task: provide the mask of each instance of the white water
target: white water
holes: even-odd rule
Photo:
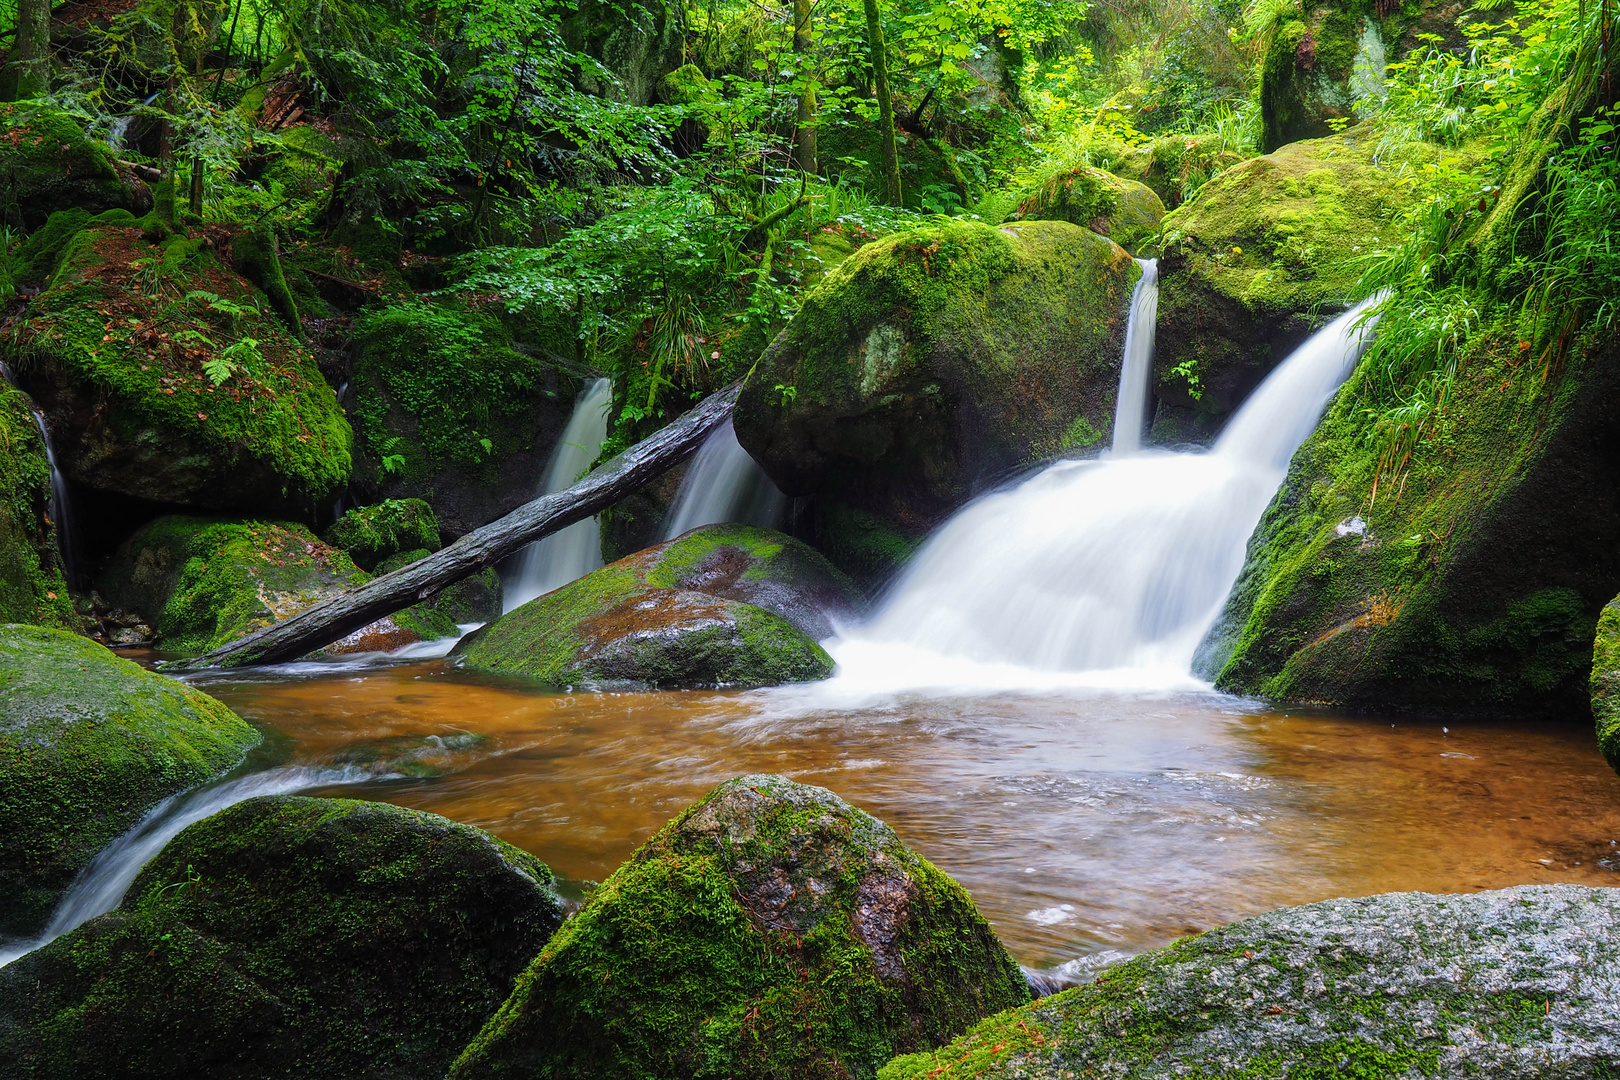
[[[109,148],[115,152],[124,149],[130,130],[139,117],[135,111],[114,120],[106,140]],[[153,93],[142,102],[142,106],[150,106],[161,94]]]
[[[528,546],[517,556],[517,571],[504,586],[504,611],[508,611],[579,578],[602,565],[599,521],[595,518],[578,522]],[[607,414],[612,398],[611,380],[597,379],[584,388],[549,463],[545,479],[537,491],[537,496],[563,491],[575,483],[598,456],[607,433]]]
[[[672,539],[700,525],[731,522],[766,527],[776,526],[787,499],[737,440],[732,423],[720,426],[706,439],[681,482],[666,521],[663,539]]]
[[[379,779],[378,773],[351,766],[322,768],[294,767],[275,769],[175,795],[158,804],[132,828],[101,850],[66,891],[42,934],[28,941],[0,943],[0,968],[92,919],[115,908],[144,865],[183,829],[237,803],[256,796],[285,794],[298,790]]]
[[[50,435],[43,414],[31,398],[24,394],[29,409],[38,429],[48,464],[51,490],[49,512],[52,523],[55,527],[65,580],[70,588],[77,588],[71,505],[65,478],[57,465]],[[0,376],[15,388],[16,384],[11,368],[0,362]]]
[[[1194,651],[1218,614],[1242,566],[1248,537],[1285,475],[1287,464],[1363,351],[1368,331],[1355,328],[1370,300],[1325,326],[1278,367],[1246,402],[1208,453],[1143,452],[1093,461],[1057,463],[1015,488],[979,498],[954,516],[915,556],[875,618],[865,628],[827,643],[838,666],[832,690],[840,697],[909,689],[1027,689],[1061,687],[1167,690],[1204,686],[1189,673]]]
[[[1115,415],[1112,450],[1115,455],[1134,453],[1140,449],[1147,420],[1146,409],[1156,331],[1156,316],[1158,301],[1157,260],[1138,260],[1142,273],[1134,289],[1130,308]]]

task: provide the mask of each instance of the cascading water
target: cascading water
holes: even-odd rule
[[[1146,407],[1155,338],[1158,297],[1157,260],[1138,260],[1142,272],[1133,292],[1128,321],[1119,389],[1117,394],[1112,449],[1115,455],[1134,453],[1140,449],[1147,418]]]
[[[77,583],[73,540],[74,536],[71,505],[65,478],[57,464],[49,431],[43,414],[31,398],[24,394],[28,407],[38,429],[49,469],[50,495],[49,511],[51,522],[55,526],[64,577],[70,587],[76,587]],[[0,363],[0,378],[16,388],[14,374],[6,364]]]
[[[725,423],[707,438],[679,486],[666,521],[664,539],[672,539],[700,525],[729,522],[768,527],[776,525],[787,499],[737,440],[733,425]]]
[[[352,766],[324,768],[299,767],[279,768],[174,795],[158,804],[138,823],[100,851],[82,871],[63,896],[43,933],[34,939],[0,944],[0,967],[74,929],[90,919],[115,908],[146,862],[185,828],[235,804],[257,796],[285,794],[299,790],[380,779],[379,774]]]
[[[1280,484],[1291,459],[1364,349],[1369,327],[1360,324],[1371,299],[1325,326],[1277,368],[1241,408],[1209,453],[1148,452],[1053,465],[1014,489],[987,495],[959,512],[919,550],[876,618],[858,632],[828,643],[842,683],[849,690],[975,686],[1017,688],[1051,685],[1162,687],[1199,685],[1189,673],[1193,652],[1213,622],[1242,566],[1248,536]]]
[[[135,111],[114,120],[107,137],[107,146],[115,152],[125,149],[130,131],[139,117]],[[161,92],[157,92],[148,96],[142,103],[142,107],[149,106],[159,97]]]
[[[526,547],[518,556],[516,574],[506,583],[504,604],[506,612],[574,580],[601,566],[599,522],[594,518],[575,523]],[[613,396],[611,379],[597,379],[584,388],[549,463],[546,476],[536,496],[562,491],[571,486],[598,456],[607,433],[607,413]]]

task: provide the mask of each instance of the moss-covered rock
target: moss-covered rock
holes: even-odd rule
[[[0,623],[34,623],[71,627],[76,624],[64,575],[55,523],[50,520],[50,467],[43,440],[25,395],[0,380]]]
[[[1154,365],[1157,406],[1152,437],[1161,442],[1204,440],[1216,432],[1266,374],[1316,328],[1347,305],[1359,275],[1356,258],[1393,239],[1397,215],[1405,207],[1409,189],[1397,184],[1401,162],[1436,155],[1434,148],[1410,145],[1396,161],[1374,161],[1375,135],[1358,130],[1342,136],[1291,144],[1276,152],[1235,165],[1209,180],[1194,198],[1164,219],[1157,332]]]
[[[51,419],[59,464],[73,481],[93,489],[181,505],[307,516],[349,477],[351,429],[314,359],[271,311],[263,296],[198,239],[147,231],[132,221],[93,223],[70,240],[46,291],[33,301],[7,346],[22,383]]]
[[[1620,773],[1620,597],[1603,608],[1596,630],[1590,681],[1591,706],[1595,721],[1600,749],[1613,768]]]
[[[524,675],[556,685],[640,683],[668,688],[713,685],[755,686],[823,678],[831,673],[832,661],[816,642],[832,633],[832,620],[854,615],[860,603],[852,584],[813,549],[780,533],[741,525],[710,525],[621,560],[513,610],[457,648],[468,666],[490,671]]]
[[[437,551],[440,546],[438,521],[430,505],[418,499],[390,500],[371,506],[348,511],[328,529],[323,538],[327,543],[346,552],[358,566],[368,571],[401,552],[418,550]]]
[[[558,928],[562,913],[550,870],[536,859],[474,828],[424,813],[372,802],[266,796],[238,804],[185,830],[143,869],[119,907],[0,971],[0,1078],[262,1078],[292,1076],[437,1078],[509,993],[516,977]]]
[[[236,763],[259,738],[250,727],[217,700],[173,680],[151,673],[82,637],[44,627],[0,625],[0,934],[20,936],[40,931],[60,894],[101,848],[132,826],[163,798],[210,779]]]
[[[961,1075],[993,1080],[1057,1080],[1082,1076],[1272,1078],[1605,1076],[1620,1052],[1620,890],[1549,884],[1466,895],[1407,893],[1327,901],[1246,919],[1107,970],[1097,981],[993,1017],[947,1047],[890,1061],[880,1080]]]
[[[482,571],[446,586],[409,610],[430,609],[457,624],[490,622],[499,617],[503,607],[503,588],[498,574],[493,567],[487,567]],[[374,566],[374,575],[380,576],[426,557],[433,552],[425,548],[396,553]]]
[[[758,774],[727,782],[666,826],[603,884],[521,976],[511,997],[457,1062],[451,1077],[615,1077],[628,1079],[871,1077],[892,1054],[937,1045],[982,1017],[1028,1000],[1023,976],[959,885],[905,847],[887,826],[822,789]]]
[[[1088,165],[1054,174],[1021,202],[1007,220],[1060,220],[1084,227],[1110,238],[1134,255],[1153,245],[1157,238],[1165,207],[1158,194],[1140,181],[1125,179]]]
[[[431,505],[446,536],[459,536],[496,519],[535,497],[552,450],[569,420],[580,380],[557,365],[514,350],[509,332],[493,316],[415,301],[376,310],[356,322],[352,413],[359,439],[354,491],[367,501],[418,497]]]
[[[978,222],[942,221],[908,229],[860,248],[807,295],[799,312],[765,352],[743,388],[734,419],[739,440],[786,494],[818,496],[816,544],[844,568],[871,580],[893,566],[862,565],[837,529],[852,514],[863,515],[894,534],[895,543],[862,548],[872,553],[906,547],[973,495],[1023,466],[1070,450],[1105,444],[1111,427],[1129,295],[1140,270],[1121,247],[1085,229],[1060,221],[1021,222],[996,228]]]
[[[563,36],[570,48],[586,52],[601,62],[617,81],[605,84],[594,72],[581,73],[586,90],[635,105],[649,105],[664,79],[682,67],[685,48],[685,6],[663,0],[643,0],[627,8],[600,0],[584,0],[562,23]]]
[[[1355,124],[1357,103],[1383,97],[1386,62],[1386,33],[1374,5],[1353,0],[1349,2],[1307,3],[1296,17],[1285,18],[1275,27],[1262,63],[1260,89],[1263,149],[1269,153],[1288,143],[1331,135],[1334,127]],[[1389,33],[1402,20],[1390,20]]]
[[[142,215],[152,208],[152,193],[138,180],[120,173],[107,146],[87,136],[79,122],[61,109],[34,103],[0,103],[0,217],[21,222],[26,229],[38,228],[53,212],[74,207],[93,212],[119,208]]]
[[[1578,712],[1586,709],[1594,627],[1620,576],[1620,495],[1620,431],[1613,422],[1613,403],[1620,394],[1620,351],[1603,340],[1571,357],[1562,370],[1545,374],[1524,359],[1511,326],[1483,332],[1458,361],[1458,376],[1440,413],[1396,474],[1380,467],[1380,444],[1365,402],[1376,373],[1363,366],[1346,384],[1320,426],[1296,455],[1286,481],[1258,525],[1243,572],[1199,660],[1200,671],[1226,689],[1278,698],[1371,705],[1524,712]]]

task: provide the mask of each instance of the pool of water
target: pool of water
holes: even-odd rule
[[[193,679],[270,735],[262,763],[357,765],[382,778],[315,792],[384,800],[474,824],[534,853],[569,879],[601,880],[671,816],[725,778],[770,771],[826,787],[891,824],[906,842],[965,885],[1015,956],[1031,968],[1067,965],[1071,973],[1247,914],[1328,897],[1405,890],[1456,892],[1553,881],[1620,886],[1620,781],[1597,753],[1589,717],[1548,725],[1445,722],[1279,709],[1208,692],[1136,693],[1069,689],[1049,694],[841,699],[821,686],[742,692],[562,694],[465,672],[444,659],[376,666],[306,664]]]

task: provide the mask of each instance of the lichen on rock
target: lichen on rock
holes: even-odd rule
[[[21,936],[40,930],[61,893],[93,856],[165,797],[208,780],[234,765],[260,737],[222,703],[194,689],[143,669],[84,637],[43,627],[0,625],[0,934]]]
[[[552,874],[542,862],[479,830],[434,815],[377,803],[283,796],[248,799],[184,830],[147,864],[118,907],[0,971],[0,1076],[49,1080],[88,1076],[150,1080],[227,1076],[248,1080],[284,1076],[437,1078],[507,996],[517,976],[557,929],[563,912]]]
[[[756,774],[727,782],[668,824],[604,883],[522,974],[511,996],[451,1070],[453,1080],[511,1076],[766,1080],[835,1076],[870,1079],[893,1054],[940,1044],[981,1017],[1029,1000],[1024,978],[960,886],[902,844],[889,827],[824,790]]]

